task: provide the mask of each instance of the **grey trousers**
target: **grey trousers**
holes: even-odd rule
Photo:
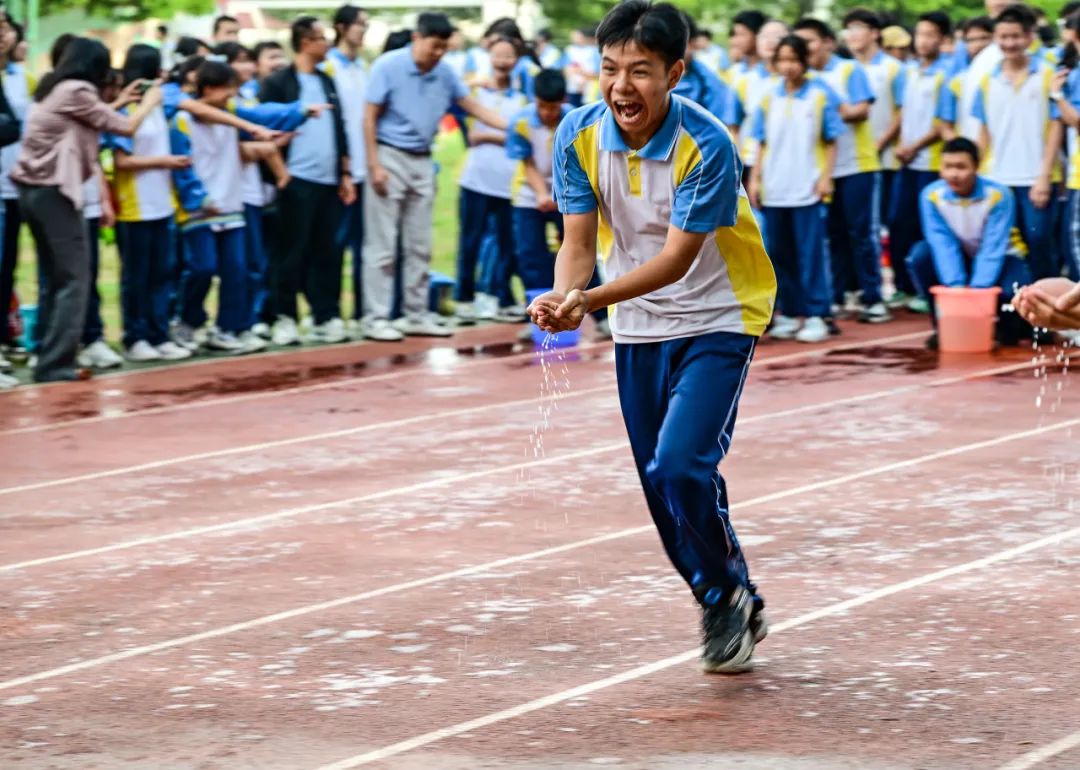
[[[403,252],[403,296],[402,309],[405,315],[415,315],[427,311],[429,271],[431,256],[434,193],[434,163],[430,157],[417,157],[380,144],[378,148],[379,161],[389,174],[387,196],[379,196],[369,184],[364,196],[363,296],[367,319],[389,319],[393,302],[395,266],[399,233]]]
[[[43,329],[34,376],[35,381],[69,380],[75,377],[75,360],[84,324],[90,288],[90,259],[84,218],[69,199],[63,196],[56,186],[21,186],[19,190],[20,207],[37,245],[43,279],[43,292],[39,300],[38,321]]]

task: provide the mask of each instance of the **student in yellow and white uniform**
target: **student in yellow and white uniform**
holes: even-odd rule
[[[470,118],[468,122],[469,148],[460,180],[460,232],[455,293],[458,320],[466,323],[473,322],[479,317],[522,321],[521,309],[515,315],[509,311],[515,303],[510,288],[511,275],[516,271],[511,209],[511,183],[516,165],[505,152],[507,133]],[[519,58],[518,42],[506,37],[498,37],[490,43],[488,50],[493,73],[491,87],[473,87],[471,95],[479,104],[496,111],[508,121],[528,103],[525,95],[511,86],[511,74]],[[494,219],[498,250],[481,279],[482,296],[478,296],[476,278],[481,249],[489,217]]]
[[[123,324],[123,342],[128,359],[136,362],[163,359],[174,360],[189,357],[192,353],[169,339],[170,301],[174,286],[174,269],[176,254],[174,243],[174,203],[171,171],[189,167],[191,159],[171,152],[169,126],[164,108],[158,107],[143,122],[132,138],[111,137],[115,169],[113,184],[117,203],[116,232],[121,261],[121,301]],[[123,69],[125,86],[135,81],[157,79],[161,68],[160,51],[148,45],[136,44],[129,49]]]
[[[777,272],[779,294],[778,313],[770,330],[772,337],[810,343],[823,342],[830,337],[825,319],[830,313],[832,293],[825,225],[827,213],[824,203],[833,191],[832,169],[836,159],[836,139],[848,130],[839,116],[837,96],[818,78],[810,78],[807,45],[801,37],[789,36],[780,41],[773,63],[782,79],[765,94],[756,112],[752,137],[762,147],[750,181],[750,200],[763,210],[770,250]]]
[[[1012,188],[1017,203],[1017,224],[1029,249],[1033,276],[1036,280],[1060,274],[1060,253],[1052,247],[1056,204],[1052,185],[1059,180],[1058,154],[1062,139],[1062,128],[1057,105],[1050,100],[1054,71],[1051,66],[1027,53],[1034,36],[1034,15],[1024,6],[1010,6],[995,19],[995,41],[1003,56],[1003,61],[980,81],[971,113],[981,124],[979,147],[984,154],[983,172],[988,179]]]
[[[863,66],[856,61],[842,59],[835,55],[835,35],[829,26],[817,19],[803,18],[794,25],[794,33],[807,40],[810,64],[816,77],[821,78],[837,95],[840,102],[839,111],[849,130],[837,138],[837,158],[833,176],[835,183],[834,197],[829,206],[828,231],[832,267],[834,304],[844,303],[846,292],[859,290],[861,306],[859,321],[880,322],[891,318],[881,296],[880,234],[879,216],[881,183],[880,174],[881,165],[877,145],[869,118],[875,97]]]
[[[780,39],[769,36],[771,43],[765,43],[766,50],[762,54],[763,30],[769,33],[778,22],[771,21],[763,14],[757,11],[745,11],[736,15],[732,25],[732,43],[739,46],[744,55],[729,68],[727,75],[730,88],[730,96],[726,110],[721,117],[735,138],[745,167],[748,171],[755,163],[757,150],[752,134],[754,116],[763,96],[773,82],[774,77],[769,68],[775,49],[775,41]]]
[[[762,608],[729,518],[726,486],[716,467],[729,450],[738,403],[756,343],[771,318],[776,280],[741,183],[741,166],[733,141],[721,122],[694,103],[670,94],[682,74],[688,31],[680,10],[667,3],[627,0],[609,11],[596,33],[602,57],[600,84],[604,102],[573,111],[558,128],[554,148],[554,196],[565,219],[566,236],[557,259],[554,291],[534,299],[529,312],[541,328],[553,333],[578,327],[584,315],[596,307],[616,305],[611,317],[620,400],[633,454],[649,508],[668,555],[702,607],[705,672],[735,673],[749,669],[755,644],[766,635]],[[598,243],[608,283],[589,290]]]
[[[897,155],[903,165],[896,178],[892,211],[889,222],[891,259],[896,289],[902,296],[895,299],[907,301],[909,309],[923,312],[927,310],[923,298],[915,297],[915,287],[908,273],[906,259],[913,245],[923,238],[919,214],[919,198],[923,189],[937,180],[940,167],[943,125],[955,121],[955,99],[948,87],[947,65],[941,54],[941,46],[951,31],[951,23],[946,13],[935,11],[921,15],[916,25],[914,37],[915,59],[907,63],[903,75],[902,118]]]
[[[894,152],[900,124],[900,104],[902,63],[881,48],[882,19],[878,13],[864,8],[855,8],[843,18],[844,41],[856,60],[864,67],[874,96],[868,119],[882,166],[879,218],[882,223],[887,221],[891,203],[891,194],[896,172],[900,166]]]

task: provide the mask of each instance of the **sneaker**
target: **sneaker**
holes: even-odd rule
[[[125,355],[128,360],[134,362],[145,362],[161,360],[162,356],[158,350],[145,340],[139,340],[128,348]]]
[[[886,300],[886,304],[889,308],[894,309],[901,308],[907,305],[913,298],[912,296],[904,292],[896,291]]]
[[[246,352],[245,345],[235,334],[214,329],[207,338],[206,345],[209,349],[234,354],[241,354]]]
[[[774,318],[773,323],[768,332],[772,338],[780,340],[786,340],[793,339],[799,330],[801,325],[799,319],[782,315],[778,315]]]
[[[273,326],[271,340],[274,345],[283,346],[294,345],[299,344],[300,340],[297,326],[295,320],[286,316],[279,316]]]
[[[266,323],[260,322],[254,325],[251,329],[251,332],[262,339],[269,341],[272,336],[272,331],[270,325]]]
[[[856,315],[863,309],[861,297],[861,291],[848,291],[844,293],[844,302],[842,311],[849,315]]]
[[[455,317],[459,325],[471,325],[476,323],[477,319],[477,314],[475,306],[472,302],[457,302],[455,310]]]
[[[508,306],[499,308],[494,320],[503,323],[522,323],[529,320],[523,306]]]
[[[803,343],[817,343],[825,341],[829,338],[830,334],[829,327],[821,317],[812,317],[806,319],[805,323],[795,336],[796,340]]]
[[[0,374],[0,391],[9,390],[19,385],[19,381],[15,377],[5,374]]]
[[[921,297],[915,297],[908,301],[905,307],[911,312],[919,314],[928,314],[930,310],[929,302],[925,299]]]
[[[307,337],[308,342],[316,342],[330,344],[340,343],[349,340],[344,321],[339,318],[332,318],[324,323],[313,326]]]
[[[198,340],[196,339],[195,330],[190,326],[181,322],[175,322],[170,329],[170,334],[173,342],[177,345],[186,349],[191,352],[195,352],[199,346]]]
[[[767,637],[768,633],[768,622],[765,611],[765,605],[763,599],[756,595],[752,595],[752,609],[749,621],[749,630],[753,636],[755,645],[759,643]]]
[[[362,324],[361,320],[350,318],[345,323],[346,334],[350,340],[362,340],[364,337]]]
[[[703,639],[702,666],[705,673],[735,674],[752,670],[751,660],[755,645],[754,634],[749,627],[753,608],[752,596],[746,588],[739,586],[728,600],[719,604],[704,607],[702,619]]]
[[[924,346],[927,350],[934,351],[938,351],[940,346],[937,332],[933,332],[925,341]]]
[[[363,332],[364,336],[370,340],[386,342],[395,342],[403,340],[405,335],[400,331],[387,319],[365,319],[362,324]]]
[[[609,319],[605,318],[597,322],[595,331],[595,335],[598,340],[611,340],[613,337],[610,327]],[[531,327],[529,330],[531,336]]]
[[[239,334],[239,339],[244,347],[244,353],[255,353],[266,349],[269,343],[265,339],[253,332],[253,330],[249,330]]]
[[[99,339],[82,349],[77,356],[77,364],[82,367],[98,369],[107,369],[121,367],[124,359],[118,354],[103,340]]]
[[[453,331],[440,323],[432,314],[420,314],[403,317],[393,322],[393,327],[404,335],[411,336],[447,337],[453,336]]]
[[[475,297],[474,307],[475,309],[475,316],[477,320],[494,320],[498,314],[499,307],[498,300],[495,296],[479,293]]]
[[[156,347],[161,359],[171,361],[183,360],[189,358],[193,355],[192,351],[171,341],[167,341]]]
[[[860,323],[866,323],[875,324],[887,322],[893,319],[885,303],[879,302],[862,310],[859,314],[858,319]]]

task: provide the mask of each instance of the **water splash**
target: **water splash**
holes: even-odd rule
[[[525,451],[526,462],[534,462],[546,457],[544,438],[552,423],[553,414],[558,410],[559,401],[570,391],[569,369],[564,348],[557,346],[555,336],[548,333],[541,344],[536,349],[536,357],[541,369],[541,379],[536,421],[529,437],[529,444]],[[518,471],[518,483],[527,483],[529,495],[533,494],[531,471],[526,466]]]

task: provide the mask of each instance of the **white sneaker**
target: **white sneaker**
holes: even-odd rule
[[[860,322],[873,324],[884,323],[892,320],[892,316],[885,304],[882,301],[860,311],[858,319]]]
[[[220,351],[235,354],[246,353],[245,344],[234,334],[215,329],[209,334],[205,345],[212,350]]]
[[[344,321],[339,318],[333,318],[320,325],[314,325],[306,339],[311,342],[332,343],[339,343],[349,340]]]
[[[490,295],[479,293],[475,297],[475,318],[478,320],[494,320],[498,314],[499,309],[499,305],[497,297]]]
[[[777,314],[775,317],[772,325],[768,332],[770,337],[780,340],[789,340],[795,337],[801,326],[800,321],[796,318]]]
[[[361,321],[354,319],[349,319],[345,321],[346,334],[350,340],[362,340],[364,337],[362,325]]]
[[[77,357],[77,362],[81,368],[108,369],[122,366],[123,358],[118,355],[104,340],[100,339],[81,349]]]
[[[529,319],[523,306],[516,305],[499,308],[495,318],[496,321],[504,323],[521,323]]]
[[[477,320],[477,313],[474,304],[470,302],[457,302],[455,310],[455,316],[459,325],[468,325],[475,324]]]
[[[0,354],[0,372],[8,372],[14,369],[13,364],[4,357],[3,354]]]
[[[406,316],[393,322],[393,327],[400,332],[408,336],[451,337],[454,331],[440,323],[430,314],[417,314],[419,315]]]
[[[5,374],[0,374],[0,391],[9,390],[17,386],[19,382],[15,377]]]
[[[239,335],[239,341],[244,345],[244,353],[252,353],[261,351],[266,349],[268,345],[267,341],[253,331],[249,330],[244,332]]]
[[[267,323],[259,322],[252,327],[251,332],[261,338],[268,341],[271,339],[272,333],[271,328]]]
[[[845,291],[844,298],[843,312],[853,315],[859,313],[862,308],[861,291]]]
[[[167,341],[156,348],[162,360],[174,361],[187,359],[193,355],[192,351],[171,341]]]
[[[150,361],[161,360],[162,356],[158,350],[145,340],[139,340],[128,348],[125,355],[128,360],[134,362],[146,362]]]
[[[198,348],[200,343],[196,338],[196,330],[184,323],[178,321],[171,324],[170,335],[173,342],[177,345],[186,349],[191,352],[195,352]]]
[[[803,343],[816,343],[828,340],[830,335],[829,328],[823,319],[819,317],[811,317],[806,319],[801,330],[794,336],[796,340]]]
[[[400,331],[387,319],[365,319],[362,323],[363,333],[366,339],[377,341],[386,342],[395,342],[403,340],[405,335]]]
[[[272,330],[271,340],[274,345],[283,346],[299,344],[300,340],[296,322],[292,319],[286,316],[278,316]]]

